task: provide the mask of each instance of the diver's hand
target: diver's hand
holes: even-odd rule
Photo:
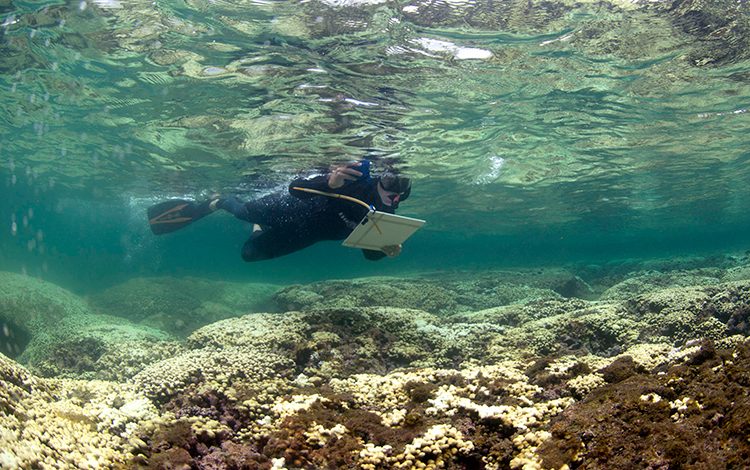
[[[333,168],[328,178],[328,186],[332,189],[337,189],[343,186],[348,181],[353,181],[362,176],[362,172],[354,169],[362,164],[358,162],[353,164],[338,166]]]
[[[402,250],[402,246],[403,245],[399,244],[395,245],[385,246],[380,249],[389,257],[395,257],[399,256]]]

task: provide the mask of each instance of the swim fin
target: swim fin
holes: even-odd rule
[[[213,212],[209,206],[210,201],[206,201],[201,203],[178,199],[163,202],[150,207],[147,212],[151,230],[154,234],[158,235],[176,231]]]

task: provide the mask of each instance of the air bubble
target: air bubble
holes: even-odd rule
[[[10,330],[7,324],[4,323],[3,326],[3,332],[4,336],[9,337],[10,337]]]
[[[11,232],[12,236],[16,236],[17,234],[18,229],[17,224],[14,220],[11,224]]]
[[[18,21],[15,17],[15,15],[9,15],[2,24],[2,27],[6,28],[18,22]]]
[[[80,11],[84,11],[87,7],[88,6],[86,1],[84,0],[80,2],[78,7]]]

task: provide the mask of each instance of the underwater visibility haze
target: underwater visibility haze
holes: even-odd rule
[[[397,168],[415,179],[413,197],[399,211],[430,221],[409,249],[413,254],[381,270],[403,263],[414,269],[477,264],[518,264],[617,258],[740,246],[748,225],[748,118],[747,5],[743,2],[365,2],[113,2],[27,3],[6,1],[3,10],[0,92],[2,96],[2,257],[7,266],[70,284],[75,277],[96,283],[125,272],[169,272],[175,269],[240,277],[255,274],[259,268],[243,266],[237,255],[246,227],[213,219],[169,240],[153,240],[146,232],[141,219],[146,206],[166,197],[229,193],[248,199],[280,189],[301,172],[367,156],[381,169]],[[312,265],[309,253],[261,268],[282,280]],[[373,272],[349,258],[322,277]],[[343,254],[333,245],[316,254],[321,258]],[[179,254],[189,248],[190,260]]]
[[[750,466],[747,424],[750,351],[750,35],[750,4],[744,0],[0,0],[0,405],[0,468],[153,468],[236,469],[399,468],[740,468]],[[396,257],[371,262],[337,242],[325,242],[278,259],[246,264],[239,254],[252,226],[221,211],[176,232],[156,237],[149,229],[146,210],[171,197],[201,201],[220,193],[248,201],[282,190],[295,178],[366,158],[372,161],[374,175],[393,170],[411,178],[412,191],[397,213],[428,221]]]

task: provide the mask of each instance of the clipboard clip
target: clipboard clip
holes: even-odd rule
[[[370,204],[370,210],[366,216],[364,217],[360,223],[360,225],[364,225],[370,222],[370,216],[376,213],[377,212],[374,206]],[[382,230],[378,227],[377,223],[373,221],[373,226],[381,236],[383,234]]]

